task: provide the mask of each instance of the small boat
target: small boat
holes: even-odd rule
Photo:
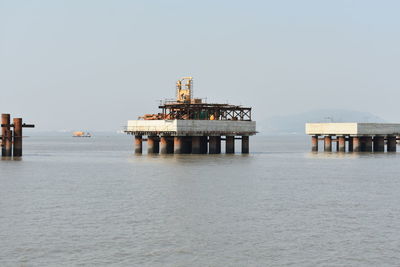
[[[89,132],[77,131],[75,132],[73,132],[73,137],[91,137],[91,134]]]

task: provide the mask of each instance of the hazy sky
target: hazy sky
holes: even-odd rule
[[[294,1],[176,1],[90,0],[40,1],[0,0],[0,112],[9,112],[37,125],[39,130],[118,130],[129,120],[145,113],[157,112],[158,100],[173,97],[175,93],[175,82],[180,76],[194,75],[194,88],[196,97],[207,97],[209,101],[237,103],[252,106],[255,120],[277,115],[284,115],[323,108],[339,108],[371,112],[389,121],[400,122],[399,66],[400,62],[400,1],[334,0]]]

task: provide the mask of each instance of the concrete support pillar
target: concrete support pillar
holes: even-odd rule
[[[397,148],[397,145],[396,136],[387,136],[387,151],[390,152],[396,152]]]
[[[233,136],[226,136],[226,154],[234,154],[235,152],[235,137]]]
[[[220,146],[221,140],[220,136],[210,136],[209,139],[209,153],[212,154],[216,154],[220,153]]]
[[[349,136],[348,139],[348,150],[349,152],[353,152],[353,137]]]
[[[10,147],[7,147],[8,138],[6,137],[9,135],[8,131],[10,131],[10,126],[4,126],[0,129],[2,129],[2,133],[1,131],[2,137],[2,156],[9,157],[7,156],[11,156],[12,152]],[[10,125],[10,114],[2,114],[1,117],[1,124],[6,125]]]
[[[318,136],[312,136],[311,139],[312,151],[314,152],[318,152]]]
[[[135,138],[135,154],[142,154],[142,136],[136,135]]]
[[[183,137],[179,136],[175,136],[177,137],[174,137],[174,153],[177,154],[182,154],[183,152]]]
[[[172,137],[168,137],[167,140],[167,154],[173,154],[174,152],[174,138]]]
[[[382,136],[374,136],[373,139],[373,151],[376,152],[384,152],[384,137]]]
[[[248,154],[249,152],[249,136],[242,136],[242,154]]]
[[[14,121],[14,134],[13,138],[14,142],[13,151],[13,156],[16,157],[21,157],[22,155],[22,118],[14,118],[13,123]]]
[[[190,136],[188,136],[183,138],[183,142],[182,153],[185,154],[191,154],[192,152],[192,137]]]
[[[200,136],[201,142],[201,154],[207,154],[208,152],[208,137],[206,136],[202,136],[201,138]]]
[[[168,152],[168,147],[167,149],[168,144],[167,137],[163,136],[161,136],[160,141],[160,154],[167,154]]]
[[[159,138],[156,136],[148,136],[147,146],[147,150],[148,154],[158,154],[159,152]]]
[[[201,137],[199,136],[193,136],[192,139],[192,154],[201,154]]]
[[[221,152],[221,136],[217,136],[217,153],[220,154]]]
[[[338,151],[341,152],[345,152],[346,150],[346,141],[345,136],[339,136],[338,139]]]
[[[357,136],[352,138],[353,139],[352,144],[353,142],[353,151],[356,152],[360,152],[361,150],[361,137]]]
[[[332,150],[332,140],[331,136],[325,136],[324,139],[324,151],[329,152],[333,151]]]
[[[373,145],[372,141],[372,137],[370,136],[367,136],[363,137],[365,144],[365,152],[372,152],[372,147],[373,149],[372,143]]]

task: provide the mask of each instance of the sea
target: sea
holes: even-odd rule
[[[24,138],[24,155],[20,160],[0,159],[0,266],[400,266],[400,153],[312,153],[309,137],[301,135],[269,136],[257,136],[250,138],[250,155],[240,155],[240,142],[236,143],[237,153],[233,155],[134,155],[132,136],[110,134],[85,138],[74,138],[70,136],[33,136]]]

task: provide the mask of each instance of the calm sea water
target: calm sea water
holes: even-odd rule
[[[309,139],[303,136],[283,137],[256,137],[251,139],[251,154],[247,156],[239,155],[205,155],[133,156],[132,151],[132,139],[126,136],[88,138],[56,137],[31,137],[24,140],[25,155],[21,161],[0,160],[0,266],[400,266],[400,154],[364,154],[310,153]]]

